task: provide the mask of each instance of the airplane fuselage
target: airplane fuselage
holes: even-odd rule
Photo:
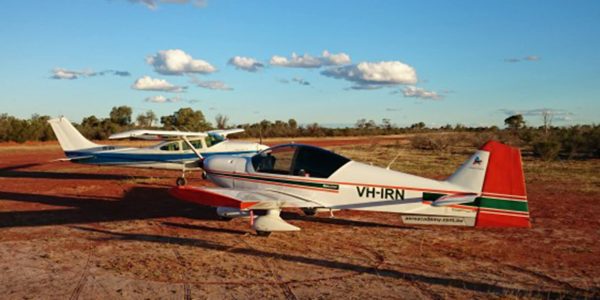
[[[268,174],[255,171],[249,157],[228,158],[216,156],[205,161],[205,170],[209,179],[221,187],[243,190],[256,191],[264,190],[278,192],[285,195],[292,196],[307,200],[315,203],[315,208],[323,207],[328,208],[392,212],[410,215],[432,216],[414,222],[451,223],[455,225],[473,226],[477,212],[477,206],[471,205],[456,205],[441,207],[433,207],[430,203],[444,195],[474,192],[447,182],[429,179],[372,166],[353,161],[348,162],[327,178],[313,178],[305,176],[296,176],[277,174]]]

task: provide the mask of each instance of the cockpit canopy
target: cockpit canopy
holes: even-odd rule
[[[327,178],[350,160],[344,157],[327,150],[312,146],[297,144],[290,144],[286,145],[282,145],[267,149],[252,157],[252,163],[256,172],[308,177],[323,178]]]

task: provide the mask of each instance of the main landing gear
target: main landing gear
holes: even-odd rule
[[[185,164],[182,169],[182,172],[181,177],[177,178],[176,183],[177,186],[185,186],[187,183],[187,181],[185,177],[185,171],[186,173]]]

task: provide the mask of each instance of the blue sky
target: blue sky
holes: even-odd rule
[[[135,114],[152,109],[158,116],[169,114],[181,107],[191,107],[202,110],[210,121],[219,113],[229,116],[233,123],[295,118],[301,123],[350,124],[361,118],[380,120],[387,117],[400,126],[422,121],[433,126],[458,123],[470,125],[500,125],[510,113],[521,112],[531,124],[540,124],[540,111],[549,110],[555,115],[554,122],[560,125],[600,122],[600,1],[264,1],[194,0],[165,1],[155,0],[17,1],[7,0],[0,11],[0,90],[0,112],[22,117],[36,113],[54,116],[63,115],[77,122],[87,115],[107,116],[112,106],[125,105],[133,107]],[[236,55],[256,64],[252,72],[228,62]],[[296,53],[302,58],[294,61],[291,53]]]

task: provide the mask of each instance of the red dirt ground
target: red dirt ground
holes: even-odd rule
[[[327,216],[307,217],[296,211],[285,212],[284,217],[303,231],[292,233],[274,233],[268,238],[256,237],[250,229],[247,220],[239,219],[227,222],[217,220],[213,209],[179,202],[167,194],[179,172],[90,166],[49,160],[64,157],[58,146],[52,143],[39,144],[0,147],[0,294],[7,299],[40,298],[103,299],[117,298],[156,299],[253,298],[318,299],[341,298],[434,298],[600,298],[600,247],[599,194],[573,191],[560,183],[536,182],[528,185],[533,228],[529,229],[478,229],[447,227],[405,226],[396,214],[353,212],[338,212],[333,220]],[[363,140],[316,141],[321,146],[371,142]],[[194,174],[193,185],[210,185]]]

